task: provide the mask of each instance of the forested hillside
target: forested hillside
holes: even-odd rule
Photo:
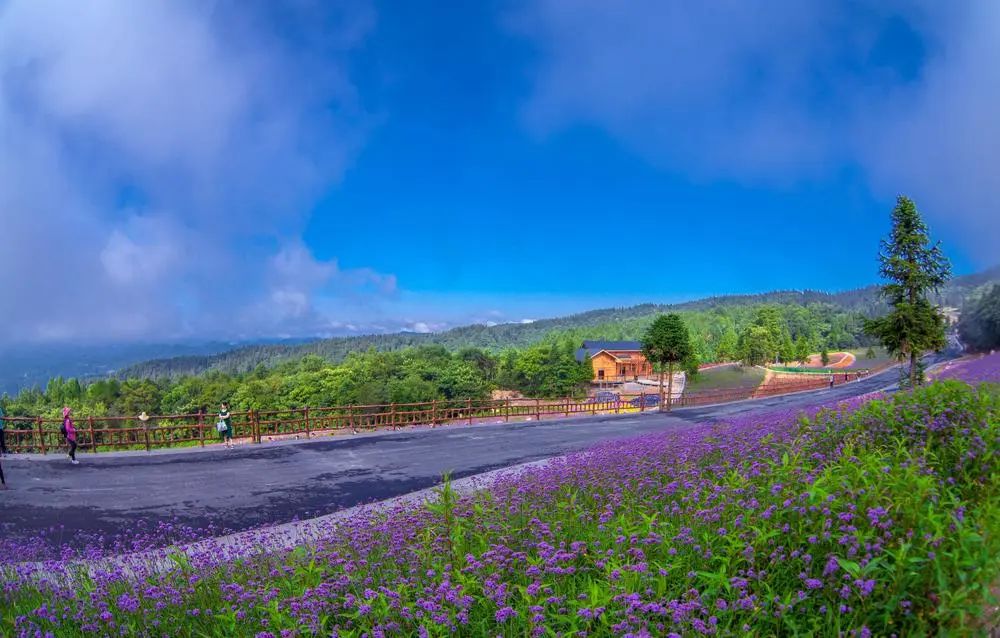
[[[80,380],[60,377],[52,378],[44,389],[34,388],[0,399],[9,415],[57,415],[64,404],[84,415],[133,415],[143,410],[154,414],[190,412],[229,400],[235,408],[276,408],[484,398],[494,389],[515,390],[528,396],[557,397],[585,394],[593,373],[589,361],[577,362],[574,351],[583,339],[640,339],[656,315],[668,309],[679,314],[688,328],[697,362],[740,360],[748,364],[799,361],[820,350],[865,347],[876,343],[863,332],[864,317],[883,311],[872,289],[835,294],[780,292],[752,296],[724,297],[668,306],[646,305],[622,309],[601,310],[525,325],[469,326],[438,334],[403,334],[326,340],[292,346],[280,345],[245,347],[213,357],[190,357],[153,362],[132,368],[125,379]],[[961,278],[944,290],[942,303],[958,305],[962,296],[981,294],[989,278]]]
[[[216,371],[171,379],[104,379],[82,384],[78,379],[53,378],[44,389],[24,390],[14,397],[4,395],[0,400],[8,416],[58,416],[63,406],[71,406],[78,416],[134,416],[143,411],[153,414],[195,413],[200,409],[214,411],[222,400],[229,401],[236,410],[383,404],[443,400],[488,398],[493,388],[511,388],[535,397],[581,396],[593,375],[589,361],[576,361],[574,343],[544,343],[520,350],[509,350],[499,357],[471,347],[452,354],[441,346],[430,345],[390,352],[367,351],[350,355],[342,362],[333,365],[312,354],[267,369],[261,366],[248,373],[237,375]]]
[[[386,352],[424,345],[439,345],[451,351],[472,347],[498,352],[511,348],[521,348],[547,340],[563,337],[579,340],[587,338],[637,339],[656,314],[669,311],[681,313],[689,324],[702,360],[712,360],[719,340],[732,329],[738,332],[759,305],[777,305],[797,328],[790,328],[793,339],[804,333],[819,345],[840,348],[868,345],[869,341],[861,334],[861,316],[876,316],[886,310],[875,285],[836,293],[814,291],[778,291],[754,295],[736,295],[713,297],[671,305],[646,304],[625,308],[600,309],[564,317],[540,320],[529,324],[471,325],[431,334],[403,333],[324,339],[297,345],[251,345],[216,354],[153,360],[125,368],[119,377],[178,377],[214,370],[230,373],[248,372],[261,365],[268,367],[314,354],[329,362],[341,362],[350,353],[373,349]],[[954,278],[936,299],[939,304],[960,307],[968,292],[989,281],[1000,281],[1000,266],[985,272]]]

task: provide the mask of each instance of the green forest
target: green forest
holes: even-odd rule
[[[695,363],[738,360],[751,365],[777,361],[794,363],[815,352],[869,347],[876,341],[864,332],[865,319],[886,311],[874,287],[841,293],[785,292],[712,298],[670,306],[648,304],[629,308],[601,310],[526,324],[463,327],[437,334],[397,334],[323,340],[295,345],[248,346],[217,355],[158,360],[130,367],[114,378],[82,379],[54,377],[45,385],[0,398],[9,416],[56,416],[65,404],[82,416],[191,413],[201,408],[212,410],[225,399],[237,410],[417,402],[436,400],[486,398],[497,388],[542,398],[583,396],[593,375],[588,361],[578,362],[574,353],[584,339],[640,340],[656,316],[666,311],[679,313],[690,333]],[[983,327],[995,320],[999,286],[991,292],[988,282],[1000,278],[1000,269],[953,279],[936,298],[938,303],[959,306],[970,299],[964,331],[971,339],[986,346]]]
[[[72,406],[79,415],[105,416],[134,415],[144,411],[155,414],[192,413],[203,407],[210,410],[226,399],[238,410],[418,402],[435,400],[487,398],[494,389],[513,390],[532,397],[549,398],[584,395],[593,374],[588,361],[578,362],[574,353],[584,339],[639,340],[656,315],[652,311],[634,316],[622,317],[587,327],[551,328],[538,343],[499,350],[468,346],[451,349],[441,344],[417,344],[397,349],[379,350],[374,344],[334,360],[310,353],[269,365],[261,362],[245,372],[214,369],[199,373],[148,377],[134,371],[125,377],[89,380],[54,378],[43,388],[29,389],[2,399],[8,416],[56,416],[63,405]],[[710,308],[679,311],[689,331],[697,362],[740,360],[752,365],[772,361],[793,362],[823,348],[834,349],[864,347],[873,343],[863,333],[863,315],[828,303],[720,305]]]
[[[860,318],[883,315],[888,309],[876,285],[835,293],[815,291],[777,291],[760,294],[719,296],[671,305],[646,304],[625,308],[600,309],[563,317],[539,320],[528,324],[473,325],[460,327],[438,333],[399,333],[323,339],[300,344],[266,344],[246,346],[213,355],[194,355],[147,361],[121,370],[119,378],[179,378],[212,370],[233,374],[253,372],[260,364],[269,368],[313,354],[332,363],[339,363],[351,354],[375,349],[379,351],[398,351],[413,347],[439,345],[452,352],[468,347],[479,348],[495,354],[565,337],[575,341],[585,339],[638,339],[657,314],[679,312],[688,323],[702,361],[714,360],[717,340],[730,326],[739,331],[758,306],[778,305],[789,318],[789,329],[794,339],[803,334],[816,341],[815,348],[826,344],[830,349],[866,345],[861,339]],[[990,281],[1000,281],[999,267],[979,273],[953,278],[940,292],[931,295],[932,301],[938,305],[960,307],[971,292]],[[807,315],[815,318],[808,330],[803,329],[803,312],[795,308],[804,308]],[[711,317],[718,314],[728,318],[716,320]]]
[[[995,284],[983,287],[972,294],[964,307],[958,329],[960,338],[970,349],[982,351],[993,350],[1000,348],[1000,285]]]
[[[508,350],[497,357],[481,349],[467,348],[451,353],[441,346],[422,346],[389,352],[368,351],[352,354],[336,365],[312,354],[268,369],[262,365],[248,373],[232,374],[216,371],[170,379],[103,379],[84,384],[76,379],[53,378],[44,389],[23,390],[16,396],[2,398],[7,416],[41,416],[57,418],[63,405],[73,407],[78,416],[109,416],[136,415],[143,411],[153,414],[189,414],[203,409],[213,413],[223,399],[230,402],[235,410],[408,403],[452,399],[485,399],[497,387],[515,388],[532,396],[567,396],[578,394],[591,378],[589,362],[576,362],[574,344],[566,341],[539,344],[520,350]]]

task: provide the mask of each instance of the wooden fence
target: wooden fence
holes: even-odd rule
[[[257,443],[282,437],[397,430],[404,427],[507,422],[588,415],[638,413],[657,409],[658,395],[654,393],[624,394],[581,400],[574,399],[544,400],[538,399],[460,400],[326,407],[307,407],[282,410],[255,410],[231,413],[235,439]],[[210,445],[219,442],[215,414],[177,414],[153,416],[143,423],[135,417],[82,417],[74,421],[79,449],[95,453],[101,450],[149,450],[165,447]],[[67,448],[60,431],[61,419],[6,417],[7,447],[16,452],[61,453]],[[727,389],[687,393],[671,402],[671,407],[684,407],[722,403],[816,389],[831,385],[828,377],[797,383],[786,383],[771,387]],[[836,373],[833,380],[836,385],[860,378],[858,374]]]

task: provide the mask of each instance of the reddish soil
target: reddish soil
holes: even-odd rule
[[[856,362],[856,356],[849,352],[835,352],[829,354],[829,362],[826,366],[822,366],[821,355],[818,354],[810,355],[809,360],[805,367],[824,368],[847,368],[851,366]]]

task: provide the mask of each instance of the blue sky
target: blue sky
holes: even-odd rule
[[[816,2],[715,3],[561,1],[460,3],[324,2],[95,2],[87,5],[11,0],[0,5],[0,163],[0,209],[10,241],[0,252],[1,313],[8,319],[7,341],[191,339],[323,335],[404,329],[426,331],[472,322],[518,321],[597,307],[784,288],[845,289],[875,281],[875,254],[897,192],[912,194],[960,274],[997,262],[1000,128],[992,107],[1000,96],[1000,10],[995,3]]]

